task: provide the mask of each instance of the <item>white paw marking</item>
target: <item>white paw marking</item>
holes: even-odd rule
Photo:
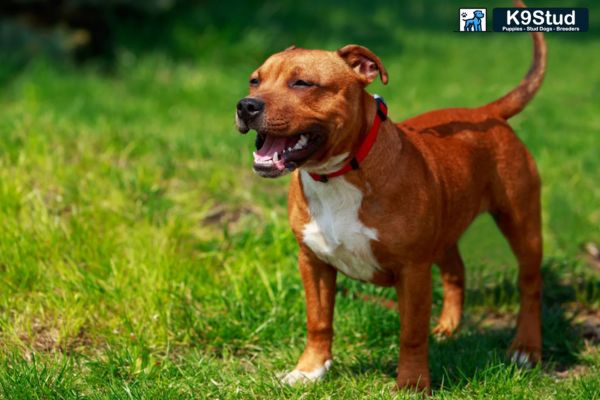
[[[299,383],[303,384],[317,381],[322,380],[325,375],[330,369],[333,363],[331,359],[326,361],[324,365],[311,371],[307,372],[296,369],[284,375],[281,379],[282,384],[293,385]]]
[[[533,365],[527,353],[520,351],[516,351],[512,354],[511,361],[511,362],[516,363],[518,366],[528,368],[532,368]]]
[[[352,278],[369,282],[380,267],[372,251],[370,241],[379,239],[377,231],[364,225],[360,220],[358,214],[364,194],[342,176],[333,178],[326,183],[314,181],[305,170],[300,172],[304,191],[308,204],[311,220],[303,227],[303,241],[316,255],[320,259],[332,265],[341,272]]]

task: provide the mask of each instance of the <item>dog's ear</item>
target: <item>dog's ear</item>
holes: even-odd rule
[[[379,58],[367,48],[357,45],[347,45],[337,50],[337,54],[359,75],[365,80],[365,85],[373,82],[379,75],[384,85],[388,83],[388,75],[383,64]]]

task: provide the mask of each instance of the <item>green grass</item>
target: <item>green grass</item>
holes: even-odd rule
[[[394,292],[340,278],[336,312],[335,367],[323,383],[297,388],[282,387],[275,374],[292,367],[302,349],[305,335],[303,293],[295,262],[296,246],[286,221],[286,180],[262,180],[251,172],[252,135],[237,135],[233,122],[234,105],[246,92],[247,76],[269,54],[293,42],[306,47],[336,48],[354,40],[378,50],[390,73],[390,85],[371,88],[385,97],[395,121],[435,108],[478,105],[500,96],[519,81],[530,61],[530,38],[516,34],[490,34],[475,37],[450,33],[454,23],[440,10],[443,25],[410,30],[406,18],[395,21],[401,10],[375,11],[356,29],[347,22],[369,9],[366,3],[347,8],[326,8],[330,19],[317,20],[313,31],[302,24],[314,14],[305,6],[295,15],[293,4],[259,6],[250,19],[235,18],[229,30],[221,30],[226,23],[218,6],[186,16],[164,29],[167,36],[152,49],[124,36],[113,71],[109,74],[90,66],[80,68],[36,59],[18,72],[0,65],[5,82],[0,95],[0,398],[391,398],[400,322],[395,312],[354,298],[357,291],[392,297]],[[599,275],[580,256],[583,242],[600,242],[600,114],[598,108],[600,41],[591,33],[580,40],[571,35],[549,35],[549,68],[544,86],[534,102],[511,123],[537,159],[543,182],[545,255],[544,366],[528,371],[517,369],[506,360],[505,351],[512,337],[518,296],[513,285],[517,271],[508,248],[488,218],[478,219],[461,244],[467,264],[468,291],[465,319],[461,332],[449,340],[430,339],[430,359],[435,398],[598,398],[600,391],[600,356],[598,345],[580,336],[578,310],[597,310],[600,305]],[[434,285],[434,316],[439,315],[442,293],[437,272]],[[202,30],[189,22],[203,14]],[[414,6],[406,12],[418,19],[420,7]]]

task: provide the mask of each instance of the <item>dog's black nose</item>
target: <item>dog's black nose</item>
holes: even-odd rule
[[[265,104],[262,100],[256,98],[248,97],[241,100],[237,105],[237,114],[239,118],[246,122],[249,122],[257,117],[263,111]]]

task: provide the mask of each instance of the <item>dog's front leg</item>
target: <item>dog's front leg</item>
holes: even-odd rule
[[[299,267],[305,291],[307,318],[307,343],[295,369],[283,377],[282,381],[289,384],[319,380],[324,376],[331,366],[332,362],[332,355],[331,351],[333,335],[332,327],[336,289],[336,277],[337,271],[331,266],[318,259],[309,249],[302,247],[299,253]]]
[[[398,298],[401,321],[400,344],[400,353],[397,371],[397,385],[402,388],[428,389],[430,385],[428,362],[428,342],[432,297],[431,264],[425,263],[406,264],[402,269],[396,287]]]

